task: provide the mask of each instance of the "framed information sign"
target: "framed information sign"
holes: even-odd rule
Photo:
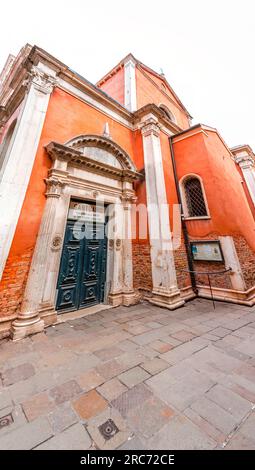
[[[223,262],[224,260],[222,251],[221,246],[219,241],[214,241],[208,240],[210,241],[203,241],[191,242],[191,249],[192,255],[194,260],[201,261]]]

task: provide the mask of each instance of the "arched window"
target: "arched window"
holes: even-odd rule
[[[174,115],[169,109],[168,107],[162,104],[160,104],[159,107],[164,114],[166,118],[170,119],[172,122],[176,123],[176,119]]]
[[[184,209],[184,213],[185,217],[197,217],[199,218],[204,217],[208,217],[208,210],[206,201],[205,196],[204,187],[203,189],[202,180],[198,176],[194,175],[191,175],[184,177],[181,183],[181,189]]]
[[[1,145],[0,146],[0,173],[1,173],[4,166],[5,160],[6,155],[12,138],[16,124],[17,120],[16,118],[11,124]]]

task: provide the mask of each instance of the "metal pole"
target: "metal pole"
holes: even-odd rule
[[[208,282],[210,290],[212,300],[214,308],[214,309],[216,308],[213,296],[212,288],[210,279],[210,275],[208,272],[207,276],[208,278]]]

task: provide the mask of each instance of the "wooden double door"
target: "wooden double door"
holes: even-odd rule
[[[105,234],[105,222],[99,222],[93,219],[85,221],[82,227],[77,231],[77,221],[73,220],[67,220],[65,235],[60,266],[57,288],[57,296],[56,309],[59,311],[71,311],[80,309],[100,303],[104,301],[106,274],[107,242]]]

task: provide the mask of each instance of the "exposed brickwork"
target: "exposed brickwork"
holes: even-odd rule
[[[182,272],[188,270],[188,265],[186,251],[183,239],[182,238],[181,245],[177,250],[174,250],[174,257],[176,272],[178,285],[179,289],[187,287],[191,285],[190,276],[187,272]]]
[[[234,241],[237,253],[242,270],[246,285],[246,288],[249,289],[255,285],[255,255],[249,246],[244,238],[240,236],[234,236]]]
[[[225,267],[224,263],[213,262],[195,261],[194,266],[196,271],[204,271],[211,272],[224,271]],[[226,289],[232,289],[232,285],[231,283],[230,276],[227,272],[223,274],[215,275],[210,275],[211,285],[215,287]],[[202,285],[208,285],[208,275],[198,274],[196,276],[197,284]]]
[[[224,271],[225,267],[224,261],[221,263],[219,262],[195,261],[194,262],[194,267],[196,271],[204,271],[211,272]],[[224,273],[226,274],[212,275],[210,277],[211,285],[215,287],[226,289],[232,289],[232,286],[229,273]],[[214,233],[210,233],[205,238],[201,238],[195,237],[197,238],[190,237],[190,241],[196,241],[200,240],[204,241],[211,240],[219,240],[218,234]],[[208,286],[208,275],[196,275],[196,280],[198,285],[204,285]]]
[[[149,243],[145,244],[145,243],[142,244],[137,242],[133,242],[133,276],[134,288],[139,288],[147,290],[152,290],[152,280],[151,265],[150,248]]]
[[[6,264],[0,285],[0,317],[10,317],[18,311],[21,303],[24,292],[25,287],[30,264],[32,257],[32,249],[30,248],[21,255],[13,257],[9,257]]]

